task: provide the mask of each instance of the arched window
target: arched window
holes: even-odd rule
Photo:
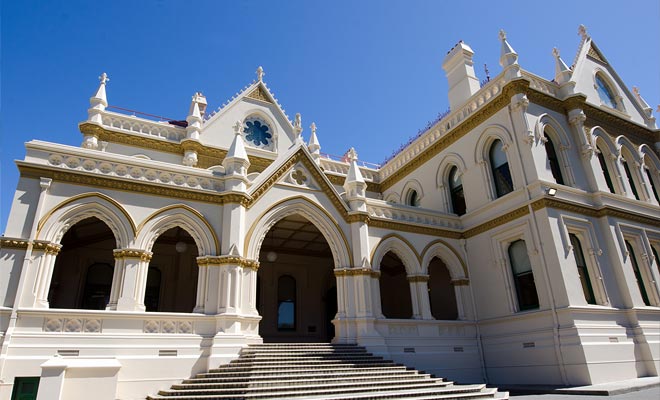
[[[635,181],[629,168],[627,161],[623,158],[622,157],[621,162],[622,164],[634,197],[638,200],[640,200],[636,186]]]
[[[597,146],[597,157],[603,174],[607,185],[610,192],[614,194],[615,192],[614,186],[611,177],[608,166],[606,162],[605,157],[601,149]]]
[[[463,189],[462,180],[457,167],[453,166],[450,171],[448,178],[449,182],[450,191],[452,207],[453,212],[458,215],[464,215],[466,212],[466,206]]]
[[[525,241],[520,239],[513,242],[509,245],[508,253],[511,266],[519,310],[526,310],[539,308],[539,302],[532,269],[528,255]]]
[[[407,195],[407,199],[406,204],[410,206],[419,207],[420,203],[420,200],[419,195],[417,191],[413,189],[409,190],[409,191]]]
[[[581,244],[579,239],[576,235],[571,233],[569,236],[571,244],[573,248],[573,252],[577,266],[578,273],[585,299],[588,304],[597,304],[587,266]]]
[[[506,155],[503,149],[503,145],[500,140],[496,140],[491,146],[489,152],[489,156],[497,198],[507,194],[513,191],[513,186],[512,179]]]
[[[395,318],[404,319],[411,318],[413,314],[411,292],[404,264],[393,252],[388,252],[382,259],[380,263],[380,269],[381,273],[379,281],[381,296],[381,305],[383,315],[387,318]]]
[[[626,240],[625,242],[626,248],[629,254],[635,277],[641,296],[645,305],[649,306],[651,305],[649,299],[646,289],[644,280],[638,264],[634,250],[631,244]]]
[[[617,109],[617,100],[614,92],[606,81],[602,74],[598,73],[595,77],[596,88],[601,101],[605,105],[613,109]]]
[[[278,331],[296,331],[296,282],[294,278],[288,275],[279,276],[278,283],[278,308],[277,327]]]
[[[564,180],[563,178],[559,161],[554,144],[549,136],[544,132],[545,144],[545,148],[547,155],[551,171],[556,183],[564,185]]]
[[[454,287],[451,283],[451,277],[447,268],[443,261],[436,257],[430,263],[428,268],[429,274],[428,290],[431,313],[436,320],[456,320],[458,317],[458,312]]]
[[[655,183],[649,167],[644,168],[644,169],[651,187],[651,190],[657,202],[660,203],[660,198],[658,194],[658,190]]]

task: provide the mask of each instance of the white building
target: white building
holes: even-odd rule
[[[17,163],[20,175],[0,253],[0,399],[9,399],[16,384],[28,386],[41,376],[39,398],[72,398],[91,389],[101,398],[142,398],[191,375],[234,359],[244,345],[266,341],[361,343],[374,353],[459,381],[504,384],[584,385],[658,375],[660,364],[660,206],[660,134],[651,110],[636,90],[630,91],[583,27],[575,63],[569,68],[554,50],[556,74],[548,80],[525,70],[501,31],[501,73],[483,84],[475,77],[470,46],[458,42],[442,63],[448,78],[451,112],[438,120],[381,167],[360,163],[353,148],[340,161],[323,155],[314,124],[305,144],[299,114],[290,122],[257,70],[257,80],[216,112],[209,113],[204,95],[195,93],[186,121],[157,122],[109,110],[105,74],[91,100],[87,120],[79,124],[83,145],[74,147],[34,140],[26,144],[26,157]]]

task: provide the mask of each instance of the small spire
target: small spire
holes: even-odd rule
[[[554,47],[552,53],[555,58],[555,80],[559,85],[563,85],[571,79],[572,72],[571,71],[561,58],[558,48]]]
[[[346,156],[346,158],[351,162],[356,162],[358,158],[358,157],[357,153],[353,147],[352,147],[347,151]]]
[[[300,113],[296,113],[295,115],[294,126],[296,128],[302,128],[301,114]]]
[[[499,38],[501,42],[501,46],[500,65],[504,68],[518,63],[518,55],[515,51],[509,44],[507,40],[506,32],[502,29],[500,29],[499,34]]]
[[[263,82],[263,77],[265,74],[264,70],[263,70],[262,66],[259,66],[256,71],[258,81],[261,82]]]
[[[320,164],[320,151],[321,147],[316,134],[317,129],[316,125],[313,121],[310,127],[311,132],[308,144],[308,148],[314,160],[317,164]]]
[[[244,142],[242,135],[241,136],[242,125],[240,121],[237,121],[234,126],[234,132],[235,136],[224,160],[236,159],[249,160],[245,149]]]
[[[99,104],[103,104],[104,108],[108,105],[107,101],[105,84],[110,80],[107,74],[104,72],[98,77],[100,84],[96,92],[92,98],[90,98],[90,105],[93,107]]]
[[[366,203],[365,201],[367,184],[362,175],[357,163],[357,154],[354,148],[350,148],[344,156],[350,160],[349,172],[348,172],[343,187],[346,192],[346,198],[352,211],[366,211]]]
[[[587,32],[587,29],[584,24],[580,24],[578,28],[578,35],[581,36],[582,40],[585,40],[589,38],[589,36]]]

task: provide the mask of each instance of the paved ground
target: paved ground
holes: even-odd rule
[[[528,395],[510,395],[511,399],[516,400],[561,400],[559,399],[568,400],[656,400],[660,399],[660,386],[656,386],[656,387],[628,393],[610,396],[575,395],[573,394],[550,394]]]

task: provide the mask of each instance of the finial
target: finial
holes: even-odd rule
[[[263,77],[265,74],[264,70],[263,70],[262,66],[259,66],[256,71],[258,81],[261,82],[263,81]]]
[[[553,47],[552,54],[555,58],[559,58],[560,56],[560,52],[558,48],[557,47]]]
[[[236,121],[236,122],[233,128],[234,128],[234,131],[235,135],[240,135],[241,133],[242,128],[242,124],[240,121]]]
[[[294,127],[297,128],[301,128],[302,126],[301,118],[301,114],[300,113],[296,113],[294,123]]]
[[[632,90],[636,97],[640,97],[640,95],[639,88],[637,86],[633,86]]]
[[[501,40],[505,40],[507,39],[506,34],[506,32],[502,29],[500,29],[499,34],[499,39]]]
[[[312,134],[316,134],[316,132],[317,128],[316,125],[313,121],[311,125],[310,124],[310,129]]]
[[[354,148],[352,147],[347,151],[346,155],[348,159],[350,162],[357,161],[358,157],[358,156]]]
[[[110,79],[106,73],[104,71],[99,78],[101,84],[106,84]]]
[[[585,26],[586,25],[580,24],[578,30],[578,34],[583,38],[581,39],[586,40],[588,37],[587,30]]]

